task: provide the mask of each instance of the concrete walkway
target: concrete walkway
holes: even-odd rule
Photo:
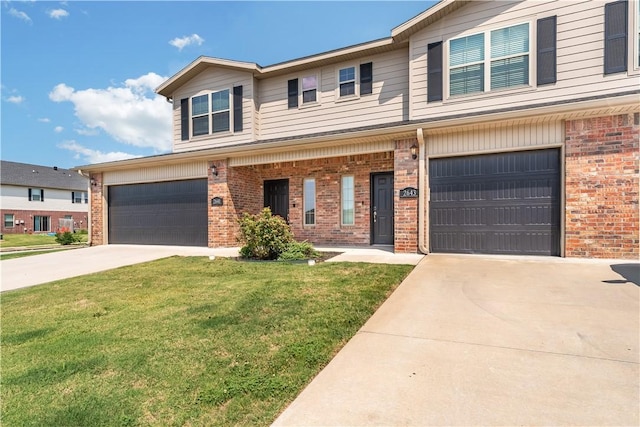
[[[631,426],[640,424],[640,373],[639,369],[640,313],[640,264],[623,261],[599,261],[538,258],[428,255],[354,337],[281,415],[274,426],[425,426],[550,425]]]
[[[0,291],[7,291],[97,272],[172,256],[202,256],[235,257],[239,256],[238,248],[217,248],[135,245],[102,245],[6,260],[0,261]],[[350,248],[322,247],[317,250],[333,252],[344,252],[332,260],[340,261],[386,263],[417,264],[424,255],[408,254],[394,254],[388,247]]]

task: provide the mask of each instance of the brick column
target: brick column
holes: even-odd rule
[[[101,245],[105,244],[105,237],[104,230],[105,226],[104,222],[105,208],[104,198],[103,175],[102,173],[97,173],[95,174],[90,174],[90,183],[93,179],[95,185],[90,185],[91,198],[90,199],[90,213],[91,215],[89,227],[90,238],[92,246]]]
[[[636,113],[566,121],[566,237],[565,252],[567,257],[579,257],[639,259],[639,229],[640,225],[639,210],[639,151],[640,115]]]
[[[235,209],[229,188],[228,182],[229,172],[228,162],[226,159],[209,162],[208,181],[208,247],[232,247],[237,245],[235,231],[237,227]],[[211,206],[211,201],[215,197],[221,197],[223,201],[223,206]],[[217,170],[217,176],[212,174],[211,169],[212,165],[215,165]]]
[[[418,144],[416,139],[408,139],[404,140],[396,141],[394,153],[394,249],[396,253],[414,253],[418,252],[418,198],[400,198],[399,195],[401,189],[408,187],[418,188],[418,159],[413,159],[410,152],[410,146]],[[418,191],[424,191],[424,189],[418,189]]]

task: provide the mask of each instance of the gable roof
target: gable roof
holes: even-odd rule
[[[393,29],[390,37],[350,46],[292,60],[263,67],[257,63],[237,61],[203,56],[199,57],[160,85],[156,90],[158,94],[170,98],[174,91],[205,69],[213,67],[249,72],[257,79],[280,75],[354,59],[360,57],[389,51],[407,46],[410,36],[462,6],[472,0],[441,0],[420,14]]]
[[[69,190],[87,191],[88,187],[88,179],[73,170],[60,168],[6,161],[2,160],[0,163],[0,185],[11,185],[40,188],[51,188]]]

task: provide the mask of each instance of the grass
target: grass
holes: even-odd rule
[[[170,258],[2,294],[2,382],[0,390],[3,426],[104,426],[113,425],[164,426],[269,425],[340,349],[411,270],[411,266],[353,263],[321,263],[314,266],[280,263],[253,263],[224,260],[209,261],[207,257]]]
[[[66,249],[55,249],[51,250],[40,250],[26,251],[6,253],[0,253],[0,261],[31,256],[39,255],[48,253],[57,252],[61,251]]]
[[[26,247],[44,245],[56,245],[55,236],[50,236],[45,233],[43,234],[4,234],[2,240],[0,240],[0,248],[22,247]],[[89,235],[77,233],[76,235],[81,237],[82,242],[86,242]]]

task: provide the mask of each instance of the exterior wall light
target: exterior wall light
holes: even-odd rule
[[[413,144],[410,148],[410,152],[413,160],[416,160],[417,158],[417,148],[418,148],[416,144]]]
[[[91,186],[96,186],[98,185],[97,181],[93,178],[91,178],[90,181]]]
[[[214,176],[218,176],[218,170],[216,166],[214,165],[212,165],[211,170],[212,175]]]

